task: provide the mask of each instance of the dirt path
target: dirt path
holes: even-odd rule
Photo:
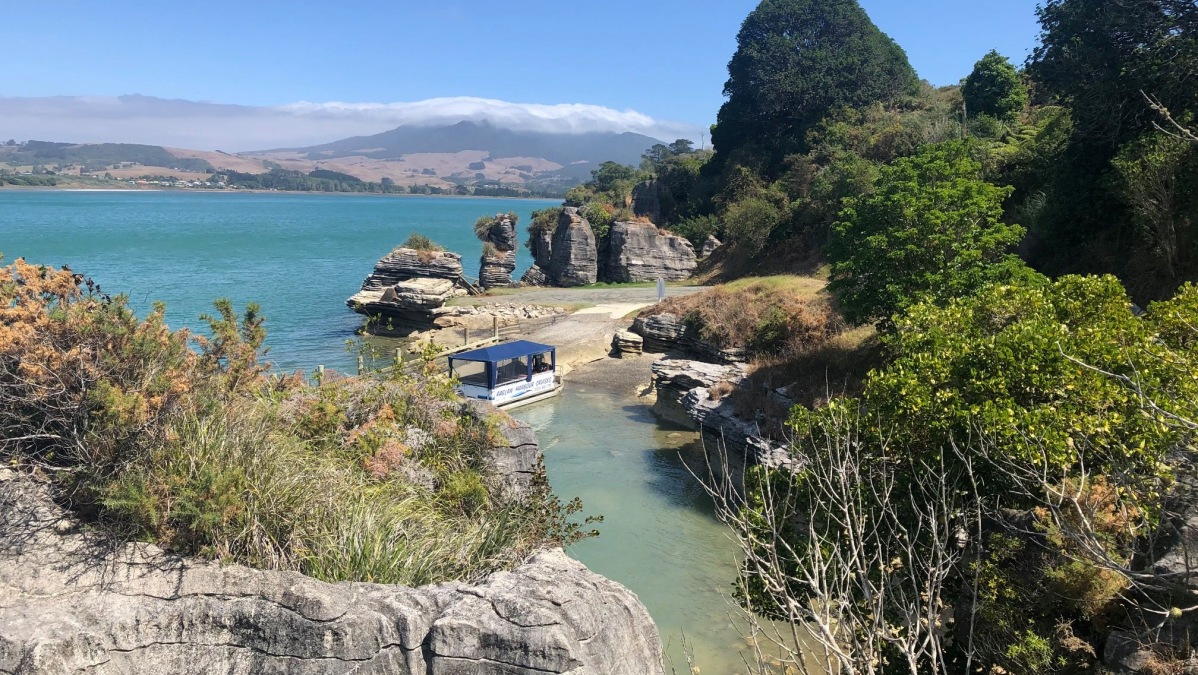
[[[522,338],[556,346],[558,350],[558,362],[566,366],[568,370],[605,357],[610,349],[611,340],[616,330],[627,328],[632,322],[632,313],[657,302],[657,292],[655,287],[635,287],[631,288],[573,289],[528,289],[491,297],[474,298],[481,304],[490,302],[499,303],[586,306],[553,325],[532,331]],[[667,287],[666,296],[688,295],[708,288],[696,286],[692,287]]]

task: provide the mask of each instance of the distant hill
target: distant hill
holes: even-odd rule
[[[372,136],[354,137],[311,147],[285,148],[235,154],[125,143],[80,144],[40,141],[0,146],[0,172],[23,174],[46,172],[60,176],[103,175],[117,180],[169,176],[182,180],[205,180],[217,173],[264,175],[273,172],[297,172],[303,179],[328,180],[345,184],[360,181],[458,193],[501,194],[513,190],[557,195],[590,177],[590,172],[606,161],[637,165],[646,150],[661,140],[637,133],[590,133],[568,134],[510,130],[485,122],[465,121],[446,126],[404,126]]]
[[[541,158],[562,166],[558,173],[577,178],[589,177],[589,171],[605,161],[636,165],[640,160],[642,153],[660,140],[642,134],[630,133],[591,133],[568,134],[509,130],[484,122],[463,121],[452,125],[439,127],[405,125],[376,135],[354,137],[311,147],[279,149],[245,154],[258,155],[293,153],[310,160],[326,160],[345,157],[363,157],[381,160],[392,160],[415,154],[445,154],[472,151],[483,151],[493,158]]]

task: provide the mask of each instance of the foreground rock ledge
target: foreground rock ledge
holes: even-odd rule
[[[0,673],[40,674],[79,673],[391,673],[431,675],[567,673],[581,675],[662,673],[660,636],[644,607],[630,590],[591,572],[559,550],[544,552],[513,572],[495,573],[477,585],[449,583],[417,588],[361,583],[324,583],[297,573],[264,571],[177,558],[146,544],[114,545],[78,532],[67,514],[48,499],[44,486],[10,476],[0,482]]]

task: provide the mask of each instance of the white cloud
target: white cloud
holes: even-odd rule
[[[505,128],[563,133],[606,132],[635,132],[667,140],[684,137],[698,140],[701,126],[657,120],[639,112],[578,103],[530,104],[470,97],[458,97],[391,103],[300,102],[272,107],[260,107],[177,100],[134,95],[117,97],[69,96],[34,98],[0,97],[0,140],[8,138],[79,142],[128,142],[207,150],[235,151],[313,145],[352,136],[374,134],[402,125],[452,124],[462,120],[487,121]]]

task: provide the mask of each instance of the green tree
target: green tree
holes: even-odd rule
[[[1004,57],[995,50],[991,50],[977,63],[963,84],[962,91],[969,115],[986,115],[1002,120],[1013,121],[1028,104],[1028,90],[1014,66]]]
[[[757,146],[766,150],[771,165],[792,152],[803,149],[805,132],[835,108],[892,100],[916,90],[917,78],[902,49],[874,25],[856,0],[763,0],[744,22],[737,36],[738,48],[729,64],[729,77],[723,90],[728,100],[721,108],[711,137],[718,154],[726,157],[745,147]]]
[[[688,139],[677,139],[668,145],[669,149],[672,154],[677,155],[681,155],[690,153],[694,151],[694,143]]]
[[[1003,201],[1012,191],[981,180],[981,164],[972,156],[973,145],[958,140],[924,147],[918,155],[900,159],[882,170],[876,193],[851,200],[836,224],[828,253],[832,266],[832,290],[839,296],[846,319],[855,323],[884,322],[904,307],[928,299],[939,302],[973,293],[989,282],[1006,279],[1024,269],[1019,260],[1006,252],[1023,237],[1024,228],[1002,222]]]

